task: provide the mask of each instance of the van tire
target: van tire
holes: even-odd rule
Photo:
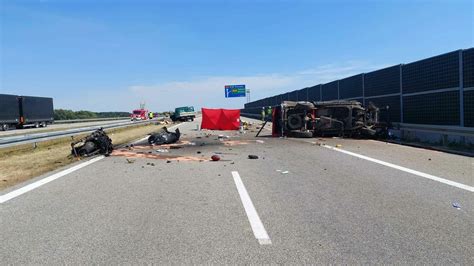
[[[287,123],[289,129],[290,128],[292,130],[297,130],[302,128],[303,126],[303,121],[302,117],[298,114],[293,114],[288,116],[288,119]]]

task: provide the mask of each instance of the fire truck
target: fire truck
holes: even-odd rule
[[[146,109],[140,108],[142,109],[139,109],[133,110],[131,116],[130,116],[132,121],[141,120],[145,120],[149,119],[149,115],[148,117],[149,111]]]

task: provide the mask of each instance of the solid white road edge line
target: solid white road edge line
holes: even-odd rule
[[[355,153],[334,147],[327,145],[320,145],[326,148],[347,154],[376,163],[396,169],[402,171],[432,180],[465,190],[472,192],[474,192],[474,187],[446,179],[418,171],[383,161],[366,156]]]
[[[232,171],[232,175],[239,194],[246,213],[255,237],[258,241],[260,245],[268,245],[272,244],[270,239],[264,227],[263,223],[262,223],[256,210],[243,183],[238,172],[236,171]]]
[[[104,158],[104,156],[100,156],[79,164],[67,169],[47,177],[27,185],[4,195],[0,196],[0,204],[12,199],[46,184],[59,178],[69,174],[91,164],[92,164]]]
[[[10,192],[4,195],[0,195],[0,204],[4,203],[12,199],[46,184],[59,178],[78,170],[84,167],[94,163],[106,157],[100,156],[95,158],[77,165],[57,173],[50,176],[29,184],[16,190]],[[178,126],[183,123],[179,123],[168,128],[171,129]],[[149,137],[147,137],[135,142],[139,142],[146,139]]]

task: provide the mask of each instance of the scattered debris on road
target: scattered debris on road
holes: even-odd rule
[[[232,151],[228,146],[234,146],[251,144],[257,143],[251,140],[232,140],[232,138],[240,136],[234,134],[232,135],[205,133],[201,133],[200,136],[194,136],[194,139],[187,138],[185,134],[181,134],[178,129],[176,132],[170,132],[165,127],[161,131],[150,134],[147,144],[138,144],[118,149],[113,152],[112,155],[130,158],[141,158],[166,160],[167,163],[174,161],[192,162],[193,161],[201,162],[210,161],[231,161],[229,160],[223,160],[222,156],[227,155],[238,155],[240,153],[215,150],[211,151],[216,145],[223,147],[227,150]],[[260,159],[255,155],[251,155],[249,159]],[[203,154],[208,152],[210,157],[206,158]],[[262,139],[256,142],[259,143],[265,143]],[[209,147],[209,149],[204,150],[203,146]],[[206,139],[203,137],[213,137]]]
[[[242,129],[244,130],[248,130],[249,128],[249,124],[250,126],[249,122],[245,121],[242,121]]]
[[[190,156],[169,155],[157,154],[151,154],[147,153],[130,151],[126,149],[120,149],[118,150],[114,150],[111,155],[112,156],[122,157],[133,158],[138,158],[159,159],[164,159],[172,161],[172,160],[179,161],[197,161],[201,160],[201,158]]]
[[[459,203],[455,202],[453,202],[452,205],[453,207],[459,210],[461,209],[461,207]]]
[[[217,154],[223,155],[221,154],[230,155],[239,155],[236,153],[222,152],[215,151],[214,153]]]
[[[134,160],[126,158],[127,163],[131,164],[135,162],[137,160]]]
[[[243,145],[246,145],[250,143],[246,141],[231,140],[227,140],[229,141],[224,141],[223,144],[227,146]]]
[[[180,149],[183,147],[181,146],[170,146],[169,149]]]
[[[113,150],[112,140],[108,136],[102,128],[100,128],[92,133],[88,136],[84,138],[77,141],[71,143],[71,154],[76,157],[87,156],[92,156],[98,154],[102,154],[107,156],[111,154]]]
[[[230,136],[224,135],[218,135],[218,140],[224,141],[222,140],[226,139],[230,139]]]

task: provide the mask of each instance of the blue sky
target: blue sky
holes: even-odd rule
[[[55,98],[55,108],[100,111],[129,111],[144,101],[149,109],[157,111],[168,110],[178,105],[189,105],[209,107],[241,108],[246,99],[224,99],[224,84],[246,84],[251,91],[252,100],[329,81],[395,64],[410,62],[454,50],[472,47],[474,42],[474,1],[222,1],[128,1],[56,0],[26,1],[0,0],[0,93],[46,96]]]

